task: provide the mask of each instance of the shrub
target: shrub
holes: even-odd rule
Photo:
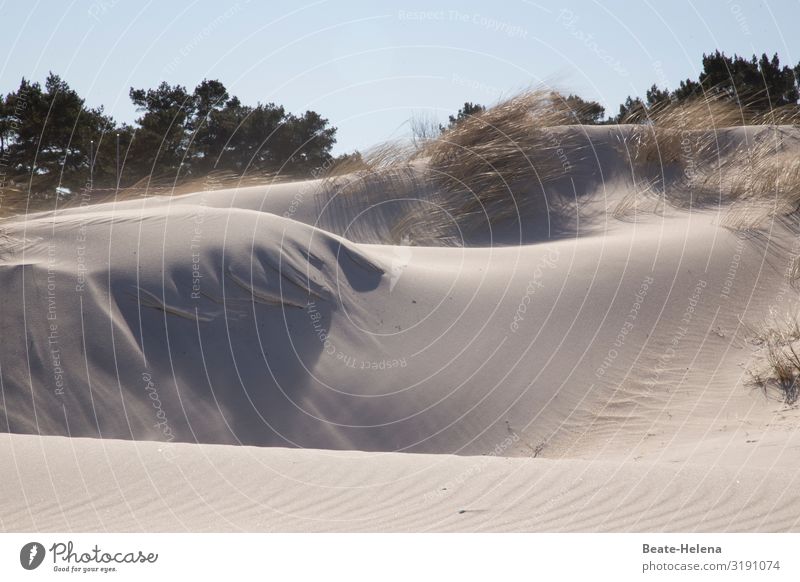
[[[800,395],[800,387],[797,382],[800,377],[800,343],[800,327],[796,315],[787,315],[781,318],[772,313],[771,318],[756,329],[750,329],[755,343],[761,347],[762,361],[749,369],[750,375],[755,385],[762,389],[767,395],[776,390],[786,405],[793,405]]]

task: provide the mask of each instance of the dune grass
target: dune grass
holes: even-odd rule
[[[420,154],[429,160],[429,178],[445,196],[444,210],[462,223],[475,215],[497,221],[510,218],[534,205],[541,211],[548,211],[548,199],[538,193],[547,184],[564,176],[568,169],[561,154],[567,151],[569,156],[579,155],[580,149],[577,132],[555,133],[554,128],[570,124],[574,117],[561,96],[553,92],[531,91],[512,98],[465,120],[443,133],[440,139],[427,141]]]
[[[800,395],[800,387],[797,383],[800,379],[800,326],[796,313],[782,316],[772,314],[770,318],[755,328],[747,327],[755,344],[760,347],[760,359],[748,371],[754,384],[768,395],[774,394],[787,405],[794,405]]]
[[[376,204],[391,199],[409,199],[407,212],[400,216],[388,242],[409,241],[413,244],[457,244],[472,231],[526,216],[559,217],[570,206],[556,194],[555,183],[571,179],[592,146],[580,128],[572,127],[584,112],[572,110],[567,99],[553,90],[535,89],[513,96],[440,132],[428,118],[411,122],[415,138],[408,143],[390,142],[343,158],[326,169],[319,186],[326,195],[368,199]],[[743,230],[759,228],[768,218],[794,213],[800,206],[800,139],[778,124],[799,122],[797,108],[785,107],[758,114],[722,98],[710,97],[677,103],[666,102],[639,113],[633,125],[619,126],[615,148],[626,159],[635,194],[626,197],[612,213],[618,220],[665,203],[682,208],[726,205],[722,226]],[[177,180],[173,178],[148,178],[127,188],[91,191],[91,203],[156,195],[170,195],[289,181],[292,176],[215,172],[207,176]],[[69,199],[28,200],[24,191],[7,190],[0,211],[3,215],[60,208],[88,201],[76,193]],[[730,129],[747,127],[745,140],[730,139]]]
[[[379,190],[395,197],[431,194],[434,203],[422,206],[400,219],[392,237],[419,243],[434,238],[440,242],[448,238],[455,243],[476,228],[534,215],[556,216],[564,211],[564,203],[548,186],[574,173],[589,145],[579,129],[564,127],[575,123],[581,112],[572,111],[561,94],[548,90],[529,90],[469,117],[437,136],[426,131],[409,145],[385,144],[331,171],[325,186],[340,194]],[[682,209],[724,205],[727,209],[721,225],[738,230],[757,229],[770,217],[790,214],[800,208],[800,141],[777,123],[797,123],[796,108],[781,108],[758,114],[719,97],[710,96],[680,103],[667,102],[650,108],[632,125],[621,126],[615,149],[627,159],[635,190],[612,211],[615,218],[626,220],[634,213],[661,208],[663,202]],[[731,128],[742,128],[746,136],[730,134]]]
[[[432,238],[440,242],[456,244],[468,233],[488,223],[495,224],[522,214],[557,212],[559,201],[554,195],[547,196],[544,186],[568,175],[579,160],[585,141],[581,144],[580,132],[562,130],[563,126],[573,124],[582,112],[573,110],[559,93],[531,89],[470,117],[436,135],[426,130],[409,144],[389,143],[365,152],[357,161],[331,169],[322,186],[332,193],[342,195],[369,191],[382,191],[391,197],[417,197],[424,192],[431,195],[431,203],[420,205],[401,218],[393,232],[393,238],[423,244]]]
[[[681,208],[723,205],[728,208],[721,225],[737,230],[758,229],[768,218],[794,213],[800,206],[800,159],[797,155],[800,141],[780,124],[798,123],[798,115],[794,108],[778,108],[770,112],[758,114],[716,96],[687,102],[661,104],[648,111],[643,123],[631,126],[628,132],[621,132],[616,149],[628,159],[631,176],[649,186],[638,190],[653,190],[668,203]],[[625,199],[614,215],[625,215],[632,202]],[[731,128],[740,128],[743,133],[732,139]]]
[[[720,153],[720,147],[716,139],[715,131],[722,128],[745,125],[752,121],[752,115],[721,99],[709,97],[680,103],[667,102],[655,106],[639,118],[620,149],[626,154],[632,166],[640,168],[652,164],[663,166],[679,164],[684,171],[691,171],[691,167],[701,165],[712,159]]]
[[[291,181],[291,176],[262,172],[238,173],[227,171],[214,171],[204,176],[190,176],[177,178],[173,176],[151,176],[144,178],[133,184],[118,188],[103,188],[85,189],[66,196],[39,192],[31,196],[28,191],[37,192],[37,184],[21,185],[5,188],[0,204],[0,218],[33,212],[58,210],[85,204],[95,204],[156,196],[175,196],[202,191],[236,188]]]

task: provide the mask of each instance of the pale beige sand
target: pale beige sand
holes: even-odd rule
[[[796,437],[762,440],[762,444],[745,444],[743,433],[712,453],[713,463],[676,461],[545,459],[366,453],[200,445],[176,445],[165,453],[157,443],[19,436],[5,437],[0,441],[0,461],[6,472],[0,506],[4,531],[538,531],[797,531],[799,508],[796,471],[775,468],[767,457],[783,467],[795,463],[800,443]]]
[[[758,232],[738,233],[718,226],[726,208],[674,210],[616,220],[611,213],[632,188],[624,180],[624,162],[599,136],[594,150],[603,176],[588,173],[580,184],[580,205],[555,238],[548,235],[538,215],[521,225],[493,224],[492,237],[526,243],[485,249],[487,230],[463,247],[414,247],[373,244],[392,231],[399,207],[374,210],[380,191],[340,200],[311,182],[102,205],[3,221],[0,320],[6,341],[1,344],[3,431],[28,434],[2,437],[0,527],[9,530],[646,530],[798,530],[798,412],[749,386],[746,370],[759,356],[744,326],[762,321],[770,311],[791,312],[799,296],[786,277],[798,250],[796,227],[774,221]],[[64,391],[58,395],[49,327],[55,320]],[[158,449],[170,436],[180,442],[170,463]],[[200,296],[193,296],[193,268],[201,271]],[[192,262],[195,238],[201,258]]]

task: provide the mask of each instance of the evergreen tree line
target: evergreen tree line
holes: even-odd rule
[[[204,80],[191,92],[182,86],[164,82],[154,89],[131,89],[129,95],[140,115],[134,125],[116,123],[102,108],[88,108],[79,94],[57,75],[50,73],[43,86],[23,78],[18,89],[0,100],[0,169],[4,182],[32,183],[34,192],[56,188],[116,188],[119,175],[120,186],[132,185],[147,177],[174,179],[204,175],[214,170],[236,172],[278,172],[291,175],[302,175],[329,162],[336,131],[325,118],[312,110],[296,116],[275,103],[244,105],[217,80]]]
[[[609,121],[621,123],[641,122],[646,116],[648,110],[669,103],[679,103],[687,100],[701,98],[720,98],[729,101],[754,114],[762,114],[780,109],[797,111],[800,98],[800,62],[793,68],[781,64],[777,53],[770,59],[765,53],[759,58],[754,55],[749,59],[736,55],[731,58],[718,50],[711,54],[703,55],[701,71],[697,80],[689,79],[682,81],[676,89],[671,90],[652,85],[644,97],[628,97],[620,107],[618,115]]]
[[[73,190],[82,187],[109,188],[131,185],[149,177],[175,180],[221,170],[235,173],[272,172],[301,177],[331,164],[336,128],[314,110],[296,116],[275,103],[245,105],[218,80],[204,80],[190,93],[185,87],[164,82],[154,89],[130,89],[129,96],[140,115],[134,125],[116,123],[101,107],[89,108],[74,89],[52,72],[43,85],[23,78],[17,90],[0,99],[0,184],[32,182],[33,191],[49,190],[59,186]],[[697,80],[684,79],[674,91],[653,84],[644,97],[628,97],[615,116],[606,118],[603,106],[571,94],[564,98],[566,106],[575,111],[575,124],[638,123],[646,121],[648,110],[661,105],[711,96],[729,100],[758,114],[778,109],[800,111],[800,63],[793,68],[781,64],[777,55],[746,58],[717,51],[702,58],[702,69]],[[482,105],[468,102],[449,120],[449,127],[484,110]]]
[[[577,95],[567,95],[561,104],[573,112],[575,123],[586,124],[641,123],[647,121],[648,111],[672,103],[679,103],[694,99],[717,98],[730,101],[753,114],[761,114],[777,110],[800,114],[800,63],[793,68],[781,64],[777,53],[770,59],[766,54],[748,59],[737,55],[730,57],[719,51],[710,54],[703,55],[701,71],[697,80],[689,79],[683,80],[675,90],[661,88],[655,84],[648,89],[644,97],[629,97],[621,104],[617,115],[605,118],[605,107],[596,102],[584,100]],[[467,101],[456,115],[450,115],[448,127],[452,127],[467,117],[478,114],[485,110],[485,106]]]

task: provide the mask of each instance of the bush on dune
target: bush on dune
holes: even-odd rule
[[[584,130],[565,127],[596,117],[595,104],[547,90],[530,90],[489,108],[473,108],[435,136],[428,132],[410,144],[388,143],[341,162],[329,171],[322,187],[334,194],[416,198],[427,191],[433,204],[420,205],[399,218],[391,240],[411,240],[421,244],[448,239],[454,244],[476,229],[532,214],[556,219],[565,211],[565,203],[549,185],[571,175],[583,158],[582,150],[588,146]],[[729,208],[722,225],[736,229],[757,229],[766,218],[792,213],[800,204],[800,160],[795,153],[800,143],[794,134],[773,121],[789,119],[792,115],[786,107],[772,115],[740,106],[718,92],[709,92],[706,96],[681,100],[662,100],[647,108],[641,108],[628,120],[636,123],[618,127],[617,151],[626,158],[633,181],[633,194],[626,196],[612,214],[621,219],[653,199],[683,208],[724,204]]]
[[[458,238],[487,223],[496,223],[529,212],[555,212],[560,202],[556,197],[546,197],[545,186],[569,174],[583,147],[580,131],[564,131],[557,128],[575,124],[594,114],[593,103],[566,98],[552,91],[534,90],[518,95],[487,109],[475,108],[474,113],[461,116],[438,135],[415,140],[412,146],[385,144],[362,154],[354,165],[340,165],[329,173],[323,187],[336,194],[343,195],[372,190],[399,197],[405,195],[416,197],[424,190],[431,191],[435,205],[426,205],[400,219],[393,236],[422,243],[431,238],[450,238],[453,244],[458,244]],[[346,177],[341,175],[351,168],[356,171]]]
[[[798,383],[800,376],[800,327],[796,315],[779,316],[774,315],[755,329],[746,327],[750,332],[756,345],[761,347],[761,360],[748,370],[753,383],[767,394],[775,393],[787,405],[794,405],[800,395]]]
[[[755,112],[714,94],[705,97],[682,102],[663,102],[646,111],[645,122],[620,131],[620,140],[616,149],[628,159],[630,172],[635,182],[648,185],[637,189],[645,196],[656,197],[676,207],[699,207],[711,204],[729,206],[722,222],[724,226],[739,230],[757,229],[767,218],[789,214],[797,210],[800,203],[800,160],[797,156],[798,136],[788,128],[773,123],[794,118],[778,111],[776,115]],[[623,214],[634,204],[626,198],[614,214]],[[742,132],[737,136],[730,132],[737,129]]]
[[[428,158],[433,180],[446,191],[462,192],[465,188],[475,195],[476,203],[490,203],[499,198],[505,198],[514,185],[534,180],[542,185],[564,175],[564,165],[555,150],[568,148],[572,153],[578,146],[574,143],[564,143],[552,133],[551,128],[571,124],[574,120],[572,113],[558,94],[544,91],[532,91],[515,97],[457,123],[436,140],[429,141],[418,155]]]

